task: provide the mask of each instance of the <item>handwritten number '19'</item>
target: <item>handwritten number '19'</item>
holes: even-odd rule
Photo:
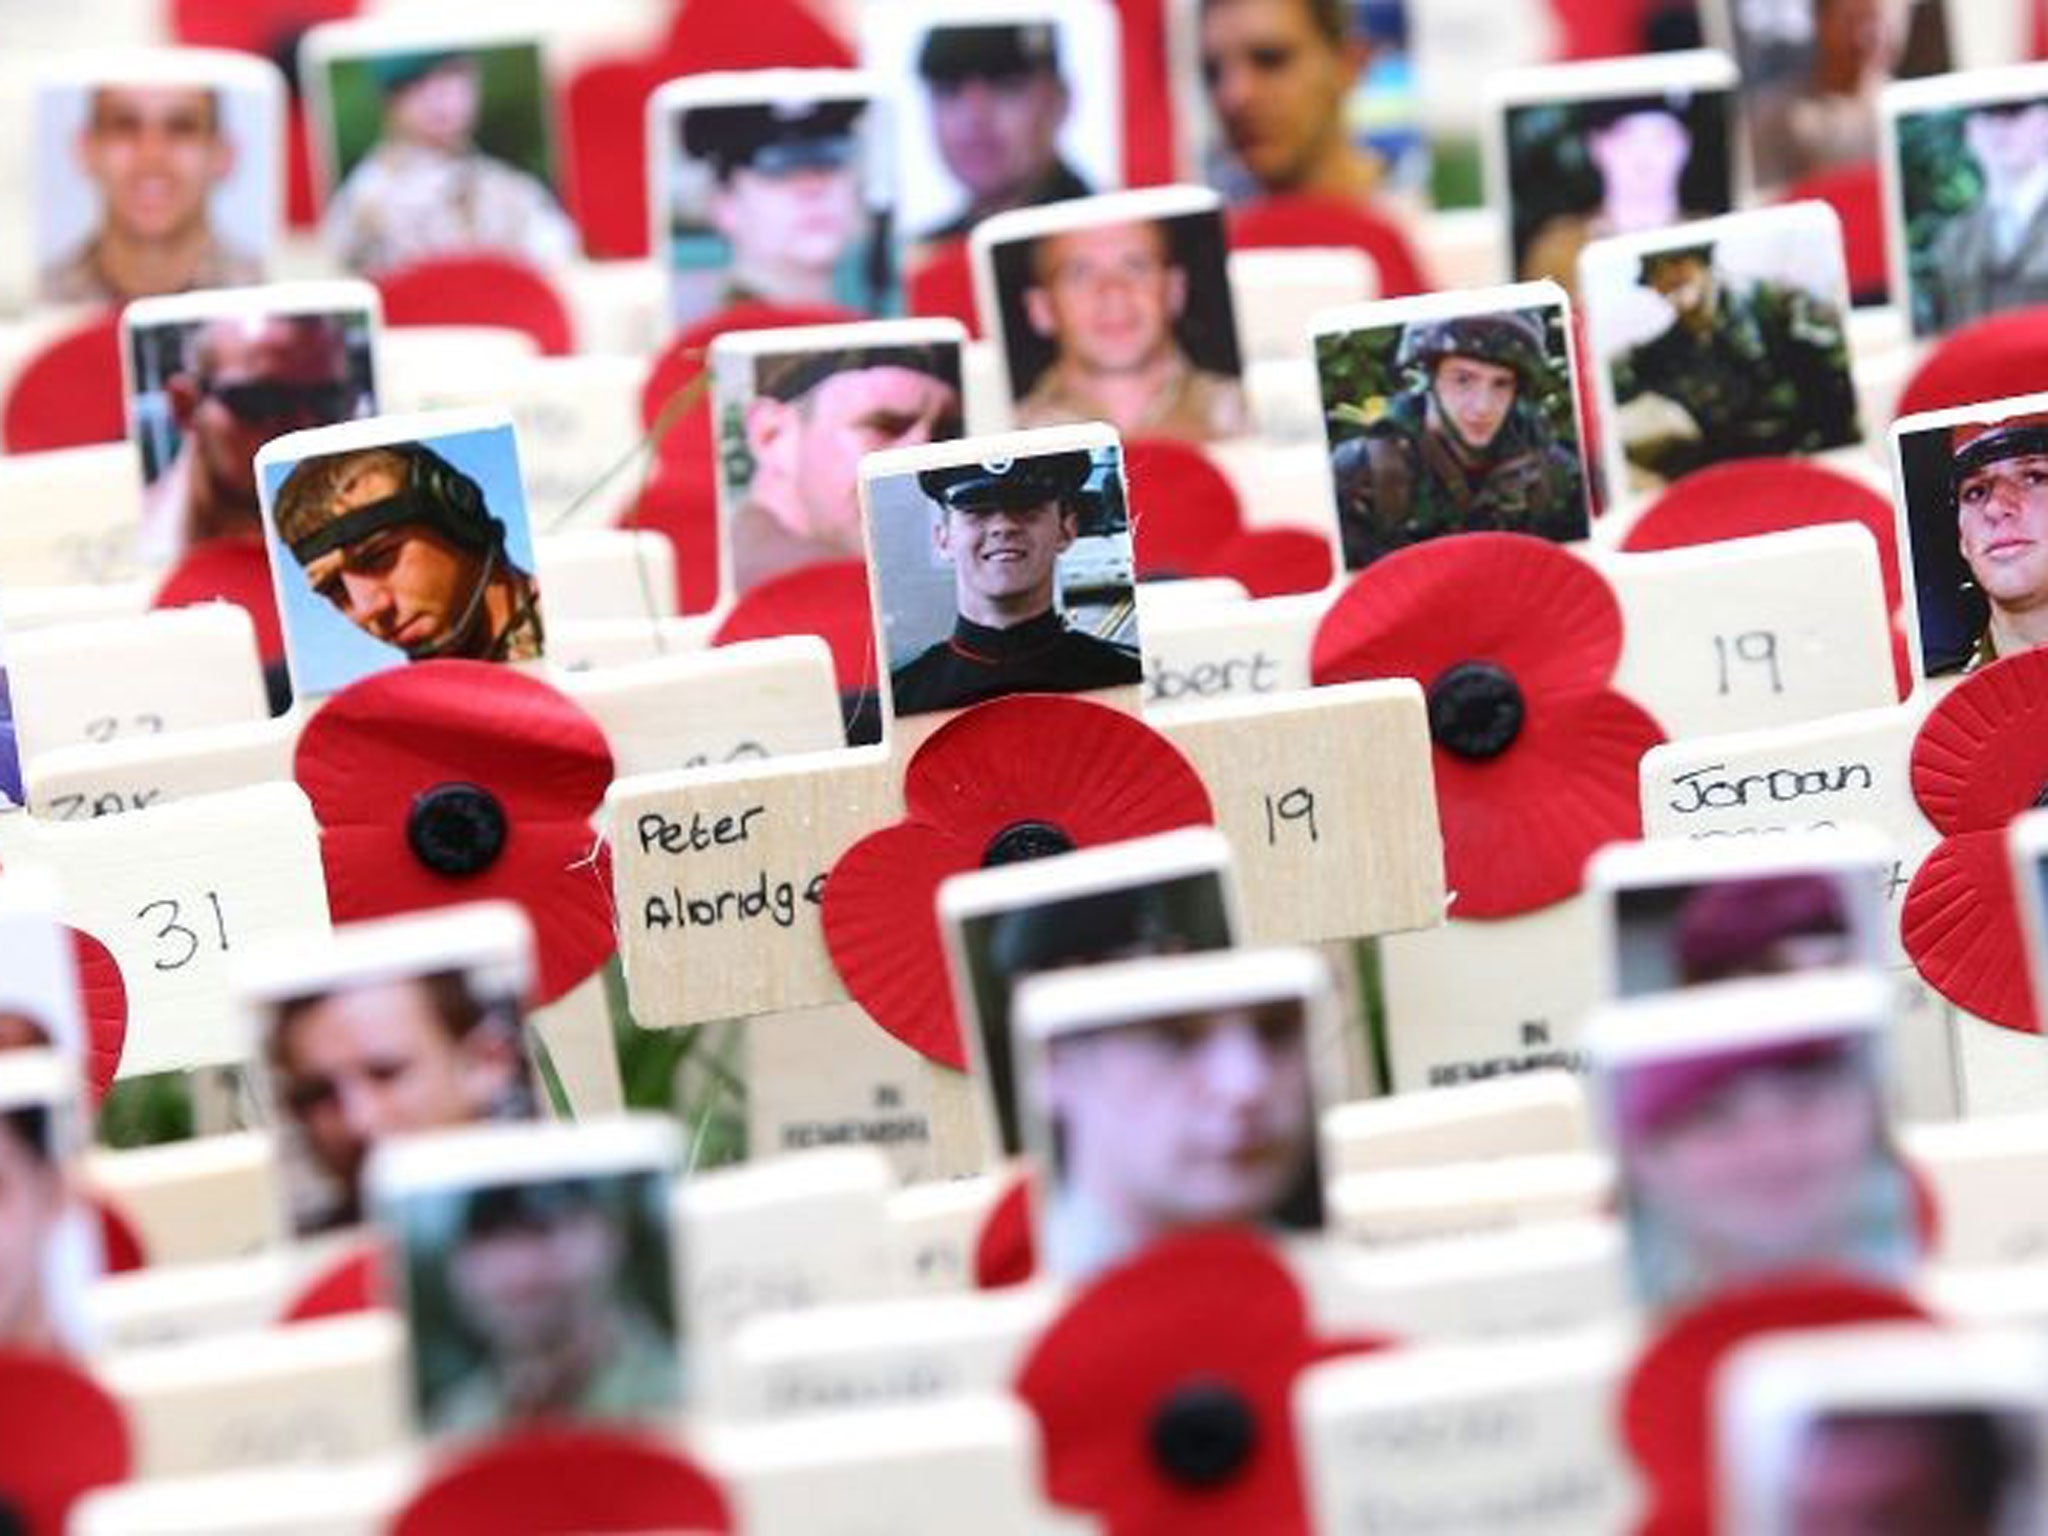
[[[1719,695],[1724,697],[1735,691],[1731,663],[1743,663],[1764,669],[1769,681],[1769,691],[1776,696],[1784,691],[1779,667],[1775,633],[1770,631],[1747,631],[1730,637],[1718,635],[1714,637],[1719,673]]]
[[[1282,823],[1298,823],[1304,828],[1311,843],[1319,841],[1314,794],[1305,787],[1296,787],[1278,794],[1264,796],[1268,846],[1278,845]]]
[[[162,914],[162,921],[153,936],[168,948],[151,961],[155,970],[162,971],[178,971],[195,959],[206,942],[201,934],[182,921],[183,905],[178,899],[166,898],[148,903],[134,914],[139,921],[153,921],[152,914]],[[204,901],[211,914],[213,941],[223,953],[229,948],[222,906],[217,892],[209,890],[204,893]],[[203,914],[198,920],[205,923]]]

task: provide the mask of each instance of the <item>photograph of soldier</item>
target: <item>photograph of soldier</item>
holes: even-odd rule
[[[19,893],[0,913],[0,1052],[56,1050],[71,1059],[83,1054],[84,1031],[78,979],[70,931],[32,889]]]
[[[705,103],[680,109],[674,127],[680,153],[667,228],[673,318],[681,326],[740,302],[845,308],[876,315],[900,308],[891,211],[878,154],[877,111],[869,99]]]
[[[356,980],[265,1006],[261,1034],[276,1124],[286,1133],[281,1165],[294,1231],[300,1235],[356,1224],[364,1219],[362,1173],[373,1147],[389,1136],[494,1120],[529,1121],[538,1118],[539,1106],[520,1002],[456,969]]]
[[[273,92],[196,80],[47,87],[40,101],[37,205],[38,297],[46,302],[118,304],[137,297],[260,282],[275,239],[282,193],[280,89]]]
[[[963,920],[960,935],[979,1053],[979,1068],[993,1104],[1002,1154],[1010,1157],[1023,1151],[1016,1093],[1011,1014],[1015,990],[1028,976],[1125,959],[1230,948],[1236,942],[1222,875],[1210,871],[1025,903]]]
[[[1747,976],[1779,975],[1883,961],[1876,924],[1869,915],[1875,896],[1875,875],[1868,869],[1771,873],[1622,889],[1615,893],[1616,977],[1618,995],[1631,996]]]
[[[1315,343],[1345,568],[1358,570],[1395,549],[1447,533],[1512,530],[1566,543],[1588,536],[1590,514],[1580,457],[1574,386],[1562,304],[1467,313],[1316,335]]]
[[[972,460],[868,481],[868,497],[895,714],[905,716],[954,709],[1019,692],[1083,692],[1141,682],[1131,536],[1123,492],[1120,450],[1111,445]]]
[[[2034,411],[1995,421],[1917,428],[1908,422],[1898,434],[1898,449],[1907,532],[1912,551],[1920,648],[1924,676],[1937,677],[1975,670],[1998,658],[2048,644],[2048,411]]]
[[[259,537],[261,524],[254,458],[262,444],[286,432],[363,417],[376,412],[371,315],[367,309],[321,312],[268,310],[256,301],[233,312],[145,321],[133,310],[126,316],[130,429],[140,452],[145,485],[138,545],[143,561],[168,567],[193,545],[221,537]]]
[[[1916,335],[1940,333],[2009,309],[2048,303],[2048,100],[2032,97],[1901,114],[1896,122],[1897,169],[1910,314]]]
[[[1579,253],[1591,241],[1619,234],[1644,232],[1729,211],[1734,201],[1730,90],[1700,90],[1511,106],[1506,112],[1506,194],[1510,212],[1513,270],[1518,279],[1548,278],[1574,291]]]
[[[509,426],[425,441],[403,441],[267,464],[261,470],[280,608],[295,694],[321,698],[361,676],[413,661],[442,657],[501,662],[532,661],[542,655],[543,631],[527,518]]]
[[[668,1216],[669,1179],[655,1172],[635,1170],[407,1193],[377,1200],[378,1222],[394,1231],[402,1251],[413,1348],[413,1389],[420,1427],[429,1436],[479,1436],[542,1420],[638,1421],[668,1426],[681,1409],[683,1382]]]
[[[858,463],[867,452],[958,439],[963,420],[959,345],[951,342],[821,348],[733,357],[732,364],[747,377],[744,389],[727,395],[720,413],[721,454],[733,588],[739,594],[774,576],[822,561],[861,559],[863,550],[858,490]],[[723,376],[728,357],[714,348],[714,370]]]
[[[1879,153],[1878,93],[1893,79],[1944,73],[1951,68],[1946,13],[1942,0],[1795,0],[1788,4],[1766,4],[1751,0],[1719,0],[1725,34],[1741,69],[1743,113],[1754,181],[1761,190],[1779,189],[1816,173],[1875,162]]]
[[[1278,989],[1191,1006],[1104,1006],[1097,1018],[1075,1018],[1027,1043],[1037,1054],[1030,1112],[1041,1120],[1026,1140],[1044,1160],[1038,1248],[1048,1275],[1084,1279],[1177,1230],[1223,1224],[1248,1225],[1295,1233],[1320,1230],[1324,1217],[1308,1000]],[[1028,1019],[1035,993],[1020,1000]]]
[[[323,59],[328,161],[337,184],[322,216],[322,239],[343,268],[371,276],[434,256],[490,251],[549,268],[567,262],[579,252],[579,236],[557,198],[549,129],[549,99],[538,45],[517,43],[486,47],[414,49]],[[318,31],[309,35],[309,58],[319,58]]]
[[[981,220],[994,213],[1088,196],[1096,189],[1065,158],[1060,144],[1075,102],[1062,64],[1059,26],[1049,20],[1017,23],[941,24],[926,32],[916,55],[916,71],[927,98],[930,137],[942,164],[956,186],[961,206],[942,222],[919,233],[925,241],[961,239]]]
[[[1595,348],[1609,371],[1616,422],[1631,489],[1653,488],[1708,465],[1751,457],[1812,454],[1856,444],[1862,439],[1846,331],[1848,296],[1837,227],[1823,211],[1811,220],[1800,210],[1738,217],[1742,222],[1712,226],[1726,235],[1645,251],[1593,250],[1582,265],[1582,296]]]
[[[2039,1528],[2042,1513],[2039,1488],[2040,1427],[2023,1415],[1955,1403],[1908,1404],[1877,1402],[1864,1409],[1843,1409],[1816,1416],[1799,1427],[1785,1477],[1778,1529],[1790,1536],[1839,1536],[1843,1533],[1883,1531],[1905,1536],[1993,1536]]]
[[[1294,193],[1361,202],[1385,190],[1419,188],[1428,175],[1428,148],[1409,56],[1406,0],[1193,0],[1202,101],[1203,179],[1233,201]]]
[[[1161,218],[1109,219],[992,244],[990,251],[1016,426],[1027,428],[1090,421],[1108,421],[1125,437],[1212,441],[1251,431],[1219,210]]]
[[[1817,1032],[1809,1028],[1762,1041],[1685,1042],[1604,1069],[1632,1260],[1639,1296],[1655,1310],[1682,1305],[1725,1287],[1803,1268],[1828,1268],[1890,1280],[1902,1275],[1912,1253],[1910,1188],[1887,1131],[1884,1088],[1873,1037],[1854,1031]]]
[[[69,1167],[78,1136],[73,1105],[48,1089],[50,1057],[16,1057],[29,1072],[0,1067],[0,1348],[38,1352],[77,1353],[88,1342],[80,1305],[86,1288],[104,1267],[100,1246]]]

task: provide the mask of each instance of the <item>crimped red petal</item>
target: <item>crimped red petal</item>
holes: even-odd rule
[[[323,830],[321,843],[331,914],[336,922],[353,922],[479,900],[515,900],[526,912],[536,937],[536,1004],[553,1002],[596,972],[617,949],[617,930],[610,898],[610,851],[586,822],[515,822],[496,862],[475,876],[449,877],[420,865],[406,844],[404,825],[346,825]]]
[[[1949,1001],[1977,1017],[2016,1031],[2039,1033],[2039,1023],[2029,977],[2013,875],[2008,862],[2003,831],[1961,833],[1943,840],[1922,864],[1909,886],[1901,917],[1902,941],[1919,974]]]
[[[283,638],[266,548],[259,534],[246,537],[227,536],[208,539],[194,546],[169,573],[150,602],[153,609],[168,609],[222,600],[245,609],[255,629],[258,653],[263,663],[274,664],[284,659]]]
[[[520,1532],[524,1536],[570,1536],[574,1533],[666,1531],[686,1536],[722,1536],[736,1528],[726,1496],[713,1476],[654,1433],[564,1423],[503,1433],[440,1468],[395,1516],[391,1536],[468,1536],[475,1532]]]
[[[595,812],[613,776],[609,746],[598,724],[574,702],[540,679],[496,663],[437,659],[379,673],[350,686],[320,708],[302,734],[295,757],[295,776],[312,801],[322,827],[402,821],[418,792],[452,780],[479,784],[493,792],[510,819],[587,817]]]
[[[1888,610],[1897,608],[1902,599],[1894,510],[1888,499],[1865,482],[1806,458],[1768,457],[1717,464],[1687,475],[1657,495],[1631,527],[1620,547],[1629,552],[1659,551],[1837,522],[1853,522],[1867,529],[1876,540]]]
[[[834,561],[803,567],[760,583],[739,598],[713,637],[714,646],[787,635],[813,634],[824,638],[832,654],[837,685],[843,691],[871,691],[877,687],[875,630],[864,562]]]
[[[318,1320],[379,1309],[389,1305],[391,1290],[386,1278],[383,1250],[373,1242],[354,1247],[331,1259],[298,1291],[282,1312],[280,1321],[287,1324]]]
[[[1721,1292],[1672,1319],[1643,1349],[1624,1387],[1620,1405],[1622,1436],[1644,1478],[1647,1510],[1636,1527],[1639,1536],[1699,1536],[1714,1530],[1714,1460],[1712,1384],[1721,1361],[1743,1342],[1772,1333],[1885,1321],[1928,1320],[1928,1314],[1903,1292],[1861,1281],[1830,1275],[1788,1276]]]
[[[1196,575],[1226,577],[1237,580],[1253,598],[1319,591],[1328,586],[1334,566],[1329,539],[1319,534],[1300,528],[1266,528],[1242,532],[1216,546],[1207,563],[1195,570]]]
[[[1665,739],[1657,721],[1629,699],[1609,689],[1531,702],[1520,736],[1499,758],[1474,762],[1437,747],[1434,752],[1435,778],[1452,917],[1481,919],[1512,917],[1566,898],[1581,889],[1586,862],[1604,844],[1641,837],[1638,767],[1643,754]]]
[[[1308,1531],[1291,1411],[1291,1385],[1301,1369],[1324,1352],[1309,1333],[1305,1302],[1288,1271],[1262,1239],[1244,1230],[1191,1231],[1156,1243],[1084,1287],[1037,1341],[1019,1372],[1014,1388],[1039,1420],[1048,1489],[1054,1501],[1101,1517],[1110,1536],[1257,1532],[1280,1536]],[[1255,1417],[1254,1443],[1245,1466],[1228,1482],[1200,1489],[1181,1486],[1163,1475],[1152,1460],[1148,1438],[1156,1413],[1180,1387],[1195,1383],[1226,1386],[1237,1393]]]
[[[1901,392],[1894,419],[1929,411],[1975,405],[1991,395],[2016,396],[2048,390],[2048,306],[2037,305],[1999,313],[1949,332],[1925,355]]]
[[[1193,445],[1171,440],[1129,440],[1123,447],[1138,574],[1142,577],[1181,576],[1207,573],[1215,550],[1242,531],[1241,507],[1233,484],[1209,456]]]
[[[1209,795],[1198,774],[1171,741],[1129,714],[1080,699],[1056,695],[1019,695],[987,702],[962,713],[936,731],[916,752],[906,770],[904,789],[907,819],[946,829],[970,850],[973,864],[996,833],[1021,820],[1045,821],[1059,827],[1078,848],[1213,821]]]
[[[122,1408],[86,1371],[56,1354],[0,1347],[0,1421],[8,1430],[0,1439],[0,1500],[31,1536],[56,1536],[67,1528],[67,1511],[89,1490],[127,1481],[133,1470],[132,1436]]]
[[[70,930],[87,1035],[86,1074],[90,1100],[96,1107],[115,1080],[125,1043],[128,1015],[127,992],[117,959],[107,947],[94,936],[75,927]]]
[[[1312,654],[1312,676],[1317,685],[1385,677],[1411,677],[1427,686],[1454,664],[1484,659],[1508,670],[1531,702],[1550,693],[1594,688],[1608,681],[1621,652],[1622,620],[1619,605],[1604,578],[1590,564],[1547,541],[1529,535],[1487,532],[1445,536],[1395,551],[1356,575],[1325,615],[1316,633]]]
[[[1031,1225],[1032,1180],[1028,1173],[1019,1174],[986,1213],[978,1231],[973,1256],[974,1283],[977,1289],[1002,1289],[1028,1282],[1037,1270],[1036,1246]]]
[[[914,822],[901,822],[863,837],[842,855],[825,881],[821,915],[828,952],[850,995],[880,1027],[932,1060],[960,1071],[967,1068],[964,1044],[947,979],[936,916],[939,883],[979,862],[967,846],[938,828]]]
[[[2048,649],[2036,649],[2007,658],[1969,676],[1951,690],[1928,716],[1915,739],[1911,761],[1914,795],[1929,820],[1945,834],[2001,829],[2014,816],[2033,805],[2048,785]]]

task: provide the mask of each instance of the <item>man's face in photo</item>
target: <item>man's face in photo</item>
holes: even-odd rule
[[[463,58],[449,61],[395,91],[387,100],[386,115],[395,134],[405,141],[450,152],[466,149],[474,132],[481,103],[480,73],[474,59]]]
[[[1514,368],[1452,353],[1438,362],[1431,392],[1435,410],[1462,444],[1476,451],[1489,449],[1507,421],[1519,393],[1519,380]]]
[[[758,395],[749,405],[747,419],[748,446],[756,461],[757,491],[765,493],[764,504],[796,534],[859,549],[858,465],[862,455],[888,448],[918,446],[959,436],[961,427],[959,392],[931,374],[907,367],[881,366],[832,374],[793,402]]]
[[[1077,537],[1077,516],[1053,499],[1029,506],[947,511],[935,526],[935,541],[939,554],[953,563],[963,612],[976,608],[975,599],[983,599],[1005,607],[1030,607],[1034,613],[1051,610],[1056,561]]]
[[[580,1336],[590,1322],[609,1308],[621,1257],[621,1243],[605,1213],[593,1205],[503,1224],[465,1238],[452,1257],[449,1272],[467,1320],[500,1355],[542,1354]]]
[[[2048,157],[2048,103],[2033,103],[2014,110],[1976,110],[1965,118],[1965,136],[1968,148],[1990,180],[2001,185],[2015,181],[2040,167]]]
[[[1067,1178],[1136,1228],[1152,1231],[1195,1223],[1259,1220],[1271,1216],[1297,1185],[1312,1158],[1315,1124],[1303,1015],[1298,1002],[1284,1001],[1128,1024],[1055,1039],[1048,1045],[1047,1094],[1059,1124]]]
[[[1056,343],[1063,357],[1090,373],[1113,374],[1137,371],[1157,361],[1172,343],[1172,327],[1186,304],[1186,272],[1173,262],[1165,232],[1154,222],[1097,226],[1043,237],[1034,255],[1035,282],[1025,295],[1027,315],[1035,331]]]
[[[1696,256],[1690,255],[1656,261],[1651,265],[1647,285],[1681,314],[1700,310],[1713,299],[1714,287],[1710,263]]]
[[[1310,0],[1213,0],[1202,8],[1200,30],[1203,79],[1219,125],[1231,153],[1252,177],[1266,186],[1288,186],[1304,176],[1338,120],[1364,60],[1363,51],[1338,46],[1319,30],[1310,14]]]
[[[751,265],[794,266],[825,272],[837,264],[862,232],[866,221],[854,165],[850,164],[811,166],[772,173],[738,166],[712,196],[709,208],[710,223],[732,246],[734,267],[743,275]]]
[[[205,88],[178,86],[109,86],[92,91],[90,116],[76,146],[80,164],[104,196],[104,227],[123,238],[138,243],[172,242],[204,225],[209,194],[233,169],[234,153],[220,134],[214,93]]]
[[[193,441],[199,466],[219,501],[255,509],[259,500],[253,460],[261,445],[287,432],[342,421],[355,403],[348,381],[348,358],[340,327],[330,322],[265,317],[224,319],[207,323],[197,340],[195,371],[181,372],[167,381],[166,390],[177,427]]]
[[[1691,134],[1676,114],[1665,110],[1647,110],[1628,114],[1588,135],[1588,152],[1599,171],[1608,197],[1619,202],[1654,202],[1671,195],[1685,169],[1691,150]]]
[[[387,1136],[482,1121],[511,1090],[522,1068],[515,1044],[485,1021],[458,1039],[436,1009],[431,992],[416,980],[400,980],[344,988],[289,1016],[274,1051],[281,1098],[323,1167],[353,1188],[371,1148]]]
[[[309,571],[317,592],[363,632],[415,656],[430,654],[456,632],[482,575],[482,557],[420,523],[402,523],[377,531],[323,559],[317,578]],[[401,474],[382,465],[372,465],[339,486],[332,506],[343,514],[394,495],[404,486]]]
[[[0,1343],[36,1345],[43,1312],[43,1254],[64,1209],[63,1178],[42,1147],[31,1143],[23,1126],[26,1114],[0,1114]]]
[[[934,135],[941,160],[975,202],[997,202],[1022,196],[1051,173],[1057,157],[1057,141],[1069,109],[1069,90],[1052,70],[1036,69],[997,76],[966,76],[929,83]]]
[[[1955,1464],[1943,1439],[1926,1419],[1909,1413],[1821,1422],[1808,1436],[1792,1469],[1787,1530],[1795,1536],[1868,1536],[1872,1533],[1896,1533],[1900,1536],[1991,1536],[1995,1524],[1986,1511],[1997,1502],[1996,1491],[1973,1487],[1965,1469]]]
[[[1986,464],[1966,474],[1957,487],[1958,537],[1961,553],[1979,587],[1994,605],[2009,609],[2032,609],[2048,601],[2048,454],[2027,454]]]

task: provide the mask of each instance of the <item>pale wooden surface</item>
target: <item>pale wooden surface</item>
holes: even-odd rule
[[[123,1151],[95,1147],[84,1156],[83,1178],[88,1188],[104,1196],[136,1229],[152,1266],[243,1257],[274,1246],[282,1240],[284,1229],[283,1197],[271,1138],[267,1132],[246,1131]]]
[[[722,615],[699,614],[659,620],[609,619],[558,624],[549,622],[547,637],[548,667],[553,674],[576,673],[706,649]]]
[[[829,651],[816,636],[790,636],[607,667],[587,672],[556,673],[554,683],[593,716],[604,729],[619,778],[710,765],[743,764],[773,757],[830,751],[843,743],[843,730]]]
[[[906,1292],[944,1292],[965,1289],[973,1284],[973,1251],[984,1219],[1010,1184],[1007,1173],[994,1173],[907,1186],[888,1197],[888,1218],[897,1255],[899,1286]]]
[[[1505,1231],[1535,1223],[1596,1218],[1608,1209],[1614,1190],[1614,1169],[1604,1154],[1583,1150],[1349,1174],[1331,1181],[1327,1193],[1329,1227],[1347,1243],[1377,1249],[1432,1239]]]
[[[29,454],[0,455],[0,586],[51,586],[132,580],[147,576],[135,553],[143,500],[140,467],[135,447],[125,441]]]
[[[81,742],[100,742],[268,719],[268,707],[253,626],[246,611],[232,604],[216,603],[77,624],[45,626],[9,638],[6,657],[23,762],[52,749]]]
[[[42,753],[26,765],[30,809],[37,817],[56,822],[90,820],[263,783],[290,781],[293,773],[293,754],[306,717],[295,710],[282,716],[158,735],[142,735],[100,743],[79,743]]]
[[[1323,1115],[1322,1130],[1327,1176],[1486,1158],[1585,1150],[1593,1143],[1582,1081],[1566,1071],[1546,1070],[1442,1088],[1426,1094],[1402,1094],[1338,1105]]]
[[[668,535],[657,531],[583,527],[577,530],[535,534],[536,575],[541,588],[543,613],[549,623],[630,619],[655,620],[676,615],[676,555]]]
[[[1513,1530],[1519,1536],[1576,1536],[1625,1528],[1634,1504],[1633,1477],[1614,1425],[1614,1400],[1636,1345],[1628,1329],[1609,1325],[1548,1338],[1418,1347],[1311,1367],[1297,1384],[1297,1418],[1308,1498],[1318,1529],[1336,1532]]]
[[[747,1020],[742,1029],[749,1155],[753,1159],[836,1146],[866,1146],[882,1152],[899,1182],[939,1178],[928,1062],[871,1021],[856,1004],[845,1002],[814,1009]]]
[[[157,584],[151,579],[45,586],[10,586],[6,589],[4,619],[9,634],[54,624],[88,622],[107,618],[135,616],[148,610]]]
[[[294,783],[271,783],[79,823],[43,823],[24,816],[6,819],[0,855],[49,868],[59,882],[64,920],[94,935],[114,953],[127,991],[128,1021],[121,1076],[241,1061],[248,1047],[227,981],[230,951],[250,941],[323,936],[331,930],[317,831],[309,800]]]
[[[583,1119],[622,1113],[626,1105],[606,988],[602,969],[552,1003],[534,1009],[528,1023],[545,1048],[569,1101],[572,1118]]]
[[[91,1493],[70,1511],[70,1530],[77,1536],[376,1536],[413,1487],[419,1474],[409,1454],[332,1466],[269,1467],[125,1484]]]
[[[136,1476],[144,1480],[293,1462],[346,1462],[401,1451],[412,1439],[403,1321],[391,1312],[375,1311],[221,1338],[210,1338],[128,1352],[97,1362],[94,1373],[126,1411],[133,1440]]]

